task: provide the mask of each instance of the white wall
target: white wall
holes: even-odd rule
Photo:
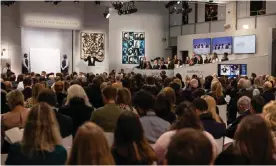
[[[72,30],[67,30],[44,28],[21,28],[21,37],[22,41],[21,50],[22,50],[21,54],[22,56],[25,52],[26,53],[30,56],[30,48],[42,48],[55,49],[59,49],[60,51],[60,56],[61,60],[64,54],[66,54],[69,60],[69,73],[71,73],[72,69]],[[23,57],[17,57],[21,59]],[[17,66],[20,67],[22,66]]]
[[[156,57],[166,57],[166,52],[165,48],[167,47],[167,42],[162,42],[162,38],[167,38],[168,34],[168,25],[169,27],[167,10],[164,6],[164,2],[150,2],[152,3],[145,2],[141,2],[137,4],[138,12],[134,14],[128,15],[123,15],[119,16],[116,11],[112,11],[109,20],[109,64],[110,70],[114,69],[127,68],[131,68],[138,65],[122,65],[122,32],[124,31],[145,32],[145,55],[148,59],[152,59]]]
[[[83,4],[85,3],[80,3],[76,4],[71,1],[63,1],[59,4],[58,5],[54,5],[49,3],[45,3],[44,1],[21,1],[20,4],[20,8],[21,26],[28,27],[40,27],[47,28],[70,29],[81,29],[83,26]]]
[[[16,4],[9,7],[1,6],[1,49],[6,49],[6,53],[8,54],[8,59],[2,59],[1,57],[1,71],[6,62],[9,62],[11,65],[11,69],[16,73],[20,73],[22,69],[17,67],[21,65],[21,58],[17,58],[21,53],[21,37],[20,33],[21,33],[19,25],[19,5],[17,2]]]
[[[268,28],[265,29],[262,28],[258,29],[251,29],[245,30],[243,29],[235,31],[231,31],[214,33],[199,34],[179,36],[178,39],[177,46],[178,44],[178,53],[180,56],[180,51],[188,50],[189,51],[189,55],[191,56],[193,52],[193,39],[202,38],[212,38],[217,37],[232,36],[236,36],[247,35],[256,34],[256,52],[255,54],[251,54],[229,55],[229,59],[237,59],[248,58],[254,56],[261,56],[268,55],[269,53],[269,47],[272,43],[269,42],[269,38],[272,38],[272,34],[268,32]]]

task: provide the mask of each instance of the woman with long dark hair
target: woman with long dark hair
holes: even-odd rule
[[[135,113],[128,111],[124,111],[120,116],[117,122],[117,124],[114,135],[114,142],[112,152],[116,165],[136,165],[140,164],[145,165],[150,165],[154,163],[157,159],[154,152],[146,139],[144,135],[144,132],[141,123],[139,119]]]

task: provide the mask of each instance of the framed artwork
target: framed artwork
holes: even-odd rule
[[[100,62],[101,62],[105,59],[104,44],[104,34],[102,33],[88,33],[82,32],[81,35],[81,59],[83,59],[86,61],[88,61],[88,65],[91,66],[95,66],[95,61]]]
[[[122,32],[122,64],[138,64],[140,63],[140,59],[145,56],[145,33],[143,32]]]

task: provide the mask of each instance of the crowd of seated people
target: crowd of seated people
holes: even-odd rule
[[[196,75],[183,77],[178,73],[173,77],[169,77],[162,71],[159,77],[142,75],[134,73],[125,73],[122,69],[119,74],[114,69],[109,73],[94,74],[90,73],[74,73],[65,76],[59,73],[21,74],[17,76],[13,73],[1,74],[1,154],[8,154],[4,164],[11,165],[19,164],[26,165],[136,165],[148,165],[156,164],[171,165],[228,165],[232,164],[241,165],[276,165],[276,78],[268,75],[258,76],[254,72],[250,78],[246,77],[231,78],[223,77],[218,78],[216,74],[203,78]],[[12,143],[9,138],[10,131],[17,128],[23,129],[22,139]],[[222,119],[221,105],[225,106],[227,113],[227,120]],[[62,143],[69,137],[73,144],[69,147]],[[226,138],[230,141],[224,145],[219,144],[219,140],[225,140]]]
[[[165,69],[171,70],[175,68],[180,68],[186,65],[192,66],[198,64],[202,64],[215,63],[221,61],[227,61],[229,60],[228,55],[228,53],[224,53],[224,54],[220,61],[217,54],[218,53],[214,53],[212,57],[209,54],[205,56],[205,58],[204,60],[202,55],[198,55],[193,53],[192,57],[190,59],[189,55],[185,60],[178,59],[177,55],[176,54],[173,58],[169,57],[168,57],[166,61],[162,56],[162,58],[158,57],[150,61],[147,61],[146,57],[143,57],[139,64],[139,66],[137,66],[137,68],[142,69],[146,69],[163,70],[167,70]]]

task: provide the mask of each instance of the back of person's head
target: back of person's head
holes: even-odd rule
[[[170,87],[174,90],[176,94],[180,91],[181,87],[178,83],[174,82],[172,82],[171,84],[170,82]]]
[[[115,164],[106,138],[104,134],[104,132],[100,127],[95,124],[91,122],[86,122],[81,126],[79,127],[74,139],[73,144],[67,164],[70,165],[113,165]]]
[[[181,74],[177,73],[176,76],[178,79],[182,80],[182,78]]]
[[[259,76],[255,78],[254,81],[254,86],[257,88],[262,88],[264,83],[263,78],[262,80],[262,76]]]
[[[156,100],[155,107],[155,111],[158,116],[164,116],[168,115],[168,114],[171,110],[172,104],[171,104],[169,99],[166,96],[164,92],[161,92],[157,95]]]
[[[139,111],[139,109],[141,109],[145,111],[152,110],[154,109],[154,104],[152,103],[155,103],[155,99],[153,95],[146,91],[142,90],[139,91],[134,95],[132,100],[133,106],[134,106],[138,109],[137,111]]]
[[[242,96],[242,98],[241,96],[237,102],[238,109],[245,110],[246,110],[250,109],[251,99],[250,98],[246,96]]]
[[[199,98],[196,98],[193,102],[194,107],[195,105],[196,111],[197,109],[200,113],[208,111],[208,106],[207,102],[203,99]]]
[[[193,78],[190,82],[191,89],[192,88],[194,88],[195,89],[199,87],[199,83],[197,79]]]
[[[28,77],[26,77],[23,81],[23,83],[24,87],[29,86],[33,85],[32,84],[32,79]]]
[[[251,113],[255,113],[259,114],[257,113],[262,113],[263,108],[265,104],[265,99],[260,95],[256,95],[255,97],[254,95],[251,101],[251,108],[250,106],[251,110],[250,109]]]
[[[92,82],[94,86],[96,86],[100,87],[100,86],[104,80],[103,79],[101,76],[96,76],[94,77]]]
[[[102,94],[103,92],[103,95],[104,99],[108,101],[109,100],[114,100],[115,101],[117,97],[117,89],[111,86],[107,86],[109,87],[104,88]]]
[[[121,81],[121,75],[119,74],[118,73],[115,77],[116,82],[117,81]]]
[[[174,105],[176,101],[176,95],[174,90],[170,87],[166,87],[161,91],[164,92],[165,96],[168,98],[172,105]]]
[[[263,85],[264,91],[267,91],[272,89],[272,83],[270,81],[266,81]]]
[[[150,76],[146,77],[146,83],[150,85],[154,85],[155,84],[155,80],[153,76]]]
[[[168,147],[168,150],[166,156],[166,160],[168,165],[208,165],[212,164],[213,160],[213,156],[212,145],[208,138],[207,138],[201,130],[189,129],[191,128],[187,129],[183,129],[176,133],[172,138]]]
[[[200,97],[206,94],[205,90],[201,88],[197,88],[199,89],[194,90],[191,95],[192,95],[192,99],[195,99]]]
[[[168,87],[172,81],[172,78],[170,77],[166,77],[164,81],[164,82],[163,86],[166,87]]]
[[[83,88],[84,87],[82,87],[79,85],[75,84],[75,85],[70,86],[67,91],[67,96],[66,105],[68,105],[69,104],[71,99],[75,97],[81,98],[86,102],[84,103],[88,106],[91,106],[91,103],[90,105],[89,100],[86,93]]]
[[[38,96],[37,101],[40,102],[44,102],[48,104],[53,107],[55,107],[57,103],[56,95],[55,94],[52,90],[48,89],[45,89],[41,91]]]
[[[39,94],[44,88],[44,85],[40,83],[37,83],[33,86],[32,91],[32,96],[33,100],[35,100],[36,101]]]
[[[31,155],[36,152],[46,151],[50,152],[54,151],[55,147],[55,145],[59,145],[61,142],[61,138],[56,118],[52,109],[49,105],[43,102],[34,106],[30,111],[25,125],[22,143],[22,149],[25,154],[30,155]]]
[[[54,88],[55,92],[61,93],[62,92],[63,92],[64,87],[64,83],[61,81],[57,81],[56,83],[55,81]]]
[[[7,97],[7,103],[10,109],[12,110],[17,106],[24,106],[24,96],[21,91],[17,90],[13,90],[9,92],[6,97]]]
[[[234,145],[235,147],[239,152],[241,154],[247,157],[251,165],[262,165],[264,164],[273,165],[275,164],[275,160],[273,158],[273,152],[275,152],[275,148],[271,132],[268,127],[265,121],[261,116],[257,115],[249,115],[251,116],[246,116],[241,122],[235,134],[235,141]]]
[[[144,132],[140,121],[136,114],[132,112],[128,111],[124,111],[119,117],[117,121],[116,128],[114,134],[114,147],[118,148],[127,149],[127,156],[131,159],[135,161],[140,161],[146,159],[148,160],[148,164],[152,164],[156,159],[156,158],[155,154],[144,136]]]
[[[275,134],[276,130],[276,110],[275,112],[276,108],[276,101],[272,101],[270,102],[264,106],[263,111],[263,115],[268,124],[268,126]]]
[[[122,89],[118,89],[117,94],[117,96],[116,103],[119,104],[131,105],[131,95],[130,91],[126,88],[120,88]]]
[[[17,81],[18,83],[24,80],[24,75],[23,74],[19,74],[17,77]]]
[[[218,97],[216,98],[221,97],[223,96],[222,87],[221,83],[219,81],[215,81],[213,82],[212,82],[211,86],[211,90],[214,95],[215,93],[215,97]]]
[[[238,88],[241,89],[246,89],[247,87],[247,80],[243,78],[240,78],[237,84]]]
[[[5,81],[4,83],[6,87],[7,90],[12,90],[13,89],[12,84],[10,81]]]
[[[204,88],[206,89],[211,89],[211,85],[213,78],[214,77],[210,75],[206,77],[205,78]]]
[[[202,130],[202,126],[201,122],[199,118],[196,114],[195,107],[192,103],[188,102],[183,102],[177,106],[176,109],[177,120],[175,124],[172,125],[172,129],[179,130],[185,128],[192,128]]]
[[[102,90],[109,86],[111,86],[113,85],[109,82],[103,82],[100,86],[101,91],[104,91]]]
[[[212,114],[213,119],[217,120],[215,121],[221,123],[222,123],[222,122],[219,116],[216,112],[216,100],[212,97],[208,95],[205,95],[201,97],[203,99],[207,102],[208,106],[208,112]]]
[[[182,88],[182,83],[180,79],[176,78],[177,79],[174,79],[172,83],[170,84],[175,83],[179,84],[180,88]]]

